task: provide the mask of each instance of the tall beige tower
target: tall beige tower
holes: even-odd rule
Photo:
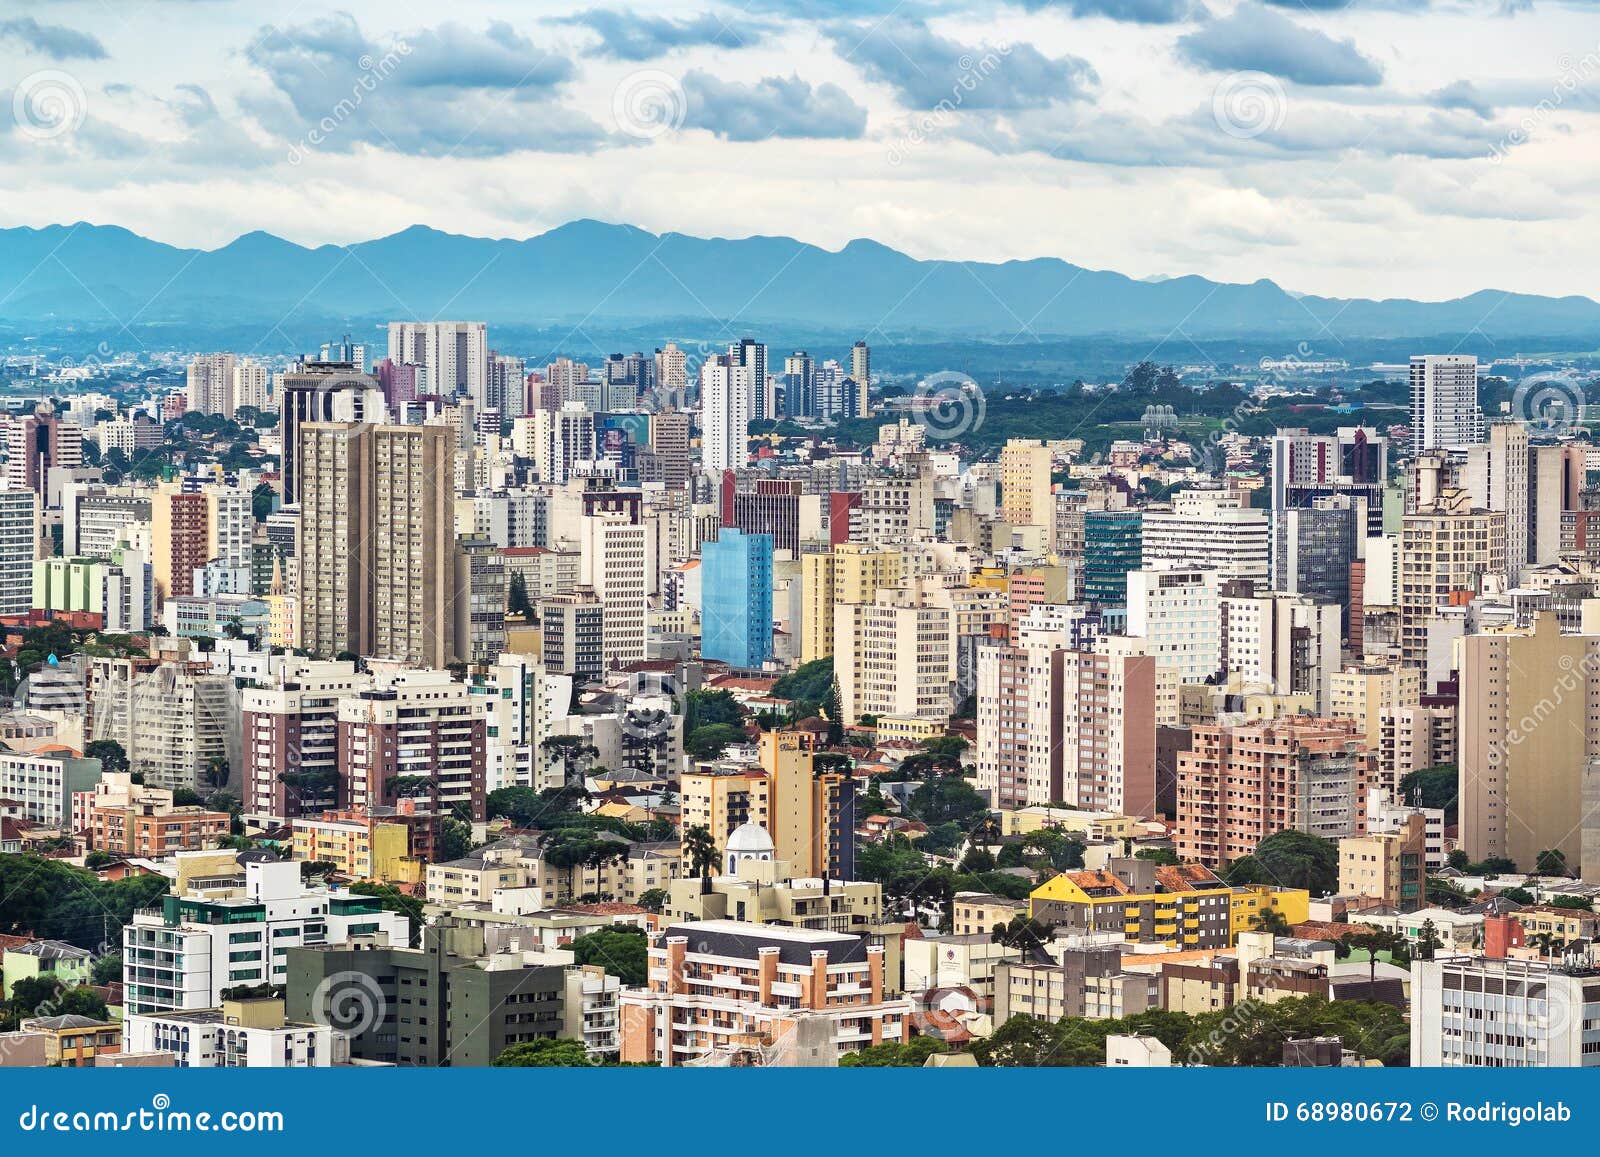
[[[1462,639],[1459,706],[1460,834],[1462,845],[1474,860],[1508,856],[1523,871],[1533,871],[1540,851],[1560,849],[1570,869],[1579,869],[1585,830],[1600,821],[1584,811],[1584,778],[1588,762],[1600,756],[1600,729],[1590,723],[1600,706],[1600,636],[1561,634],[1555,614],[1539,613],[1530,632],[1495,631]]]
[[[455,564],[453,458],[456,434],[446,426],[377,426],[361,423],[313,423],[300,427],[300,546],[298,552],[301,646],[323,657],[349,652],[431,667],[444,667],[454,656]]]

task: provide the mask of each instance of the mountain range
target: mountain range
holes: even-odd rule
[[[1600,304],[1583,296],[1553,298],[1484,289],[1449,301],[1343,299],[1293,293],[1268,280],[1232,285],[1190,275],[1147,281],[1049,258],[993,263],[919,260],[870,240],[854,240],[836,252],[785,237],[701,238],[581,219],[524,240],[469,237],[418,226],[367,242],[306,248],[265,232],[251,232],[216,250],[180,249],[114,226],[81,224],[0,229],[0,323],[46,330],[77,325],[284,324],[298,317],[361,319],[468,319],[519,325],[635,324],[658,319],[691,319],[748,331],[773,321],[850,333],[1068,337],[1117,336],[1392,338],[1475,333],[1492,337],[1600,334]]]

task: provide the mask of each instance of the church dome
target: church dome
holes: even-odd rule
[[[757,823],[747,822],[734,830],[728,837],[726,844],[726,852],[757,856],[764,855],[770,856],[775,850],[774,842],[766,830]]]

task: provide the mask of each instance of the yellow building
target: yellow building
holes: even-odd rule
[[[802,595],[804,610],[800,661],[809,662],[834,654],[835,604],[840,603],[867,603],[872,601],[878,589],[898,585],[906,568],[903,551],[861,542],[845,542],[837,545],[828,553],[802,554]]]
[[[1019,526],[1053,526],[1054,506],[1051,496],[1052,453],[1042,441],[1031,439],[1010,439],[1002,449],[999,458],[1000,487],[1001,491],[999,515],[1002,521]]]
[[[1230,919],[1232,936],[1236,938],[1240,933],[1256,931],[1255,920],[1265,910],[1276,909],[1290,926],[1308,921],[1310,896],[1307,890],[1260,884],[1236,886],[1231,889]]]
[[[46,1064],[51,1067],[95,1067],[95,1056],[121,1052],[122,1030],[121,1025],[73,1014],[24,1019],[19,1026],[23,1033],[37,1033],[44,1036]]]
[[[1422,814],[1412,813],[1403,818],[1401,830],[1343,838],[1339,840],[1339,895],[1368,897],[1404,912],[1415,911],[1425,903],[1426,853],[1426,820]]]
[[[393,808],[374,807],[371,811],[327,812],[315,817],[302,817],[292,820],[292,858],[299,862],[320,861],[332,864],[335,873],[352,879],[373,880],[394,884],[415,884],[424,882],[427,864],[424,857],[414,854],[411,844],[411,824]]]
[[[777,858],[790,864],[797,876],[851,879],[854,873],[854,832],[846,817],[853,811],[845,806],[855,787],[848,772],[813,773],[812,737],[808,732],[763,732],[760,743],[759,768],[706,765],[682,777],[680,788],[682,831],[704,825],[716,841],[719,862],[726,856],[726,836],[746,822],[763,828],[773,840]]]
[[[1380,747],[1383,735],[1382,720],[1385,715],[1418,703],[1422,690],[1420,668],[1398,665],[1372,664],[1352,667],[1332,675],[1329,684],[1329,717],[1354,720],[1361,729],[1369,747]]]
[[[1159,865],[1145,859],[1112,859],[1107,870],[1064,872],[1034,890],[1030,896],[1030,917],[1072,934],[1119,934],[1132,943],[1162,943],[1180,949],[1227,947],[1231,942],[1232,890],[1209,870],[1197,864]]]
[[[900,742],[911,743],[920,743],[926,740],[941,737],[946,733],[946,726],[942,721],[906,716],[887,715],[878,717],[875,729],[876,740],[879,744]]]
[[[1144,834],[1143,821],[1138,817],[1105,812],[1034,805],[1015,809],[1001,809],[999,813],[1002,834],[1006,836],[1024,835],[1047,829],[1088,836],[1092,839],[1128,839]]]

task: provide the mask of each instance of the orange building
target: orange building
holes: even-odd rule
[[[1186,751],[1177,752],[1175,845],[1179,857],[1219,869],[1253,852],[1262,839],[1289,828],[1334,841],[1364,833],[1366,791],[1376,774],[1376,759],[1354,721],[1292,717],[1247,726],[1195,725]]]
[[[648,987],[624,990],[621,999],[621,1060],[675,1066],[704,1060],[721,1050],[736,1049],[754,1040],[775,1047],[798,1035],[840,1052],[907,1040],[911,1034],[912,1002],[889,993],[883,946],[860,936],[727,920],[710,920],[673,925],[660,935],[650,949]]]
[[[129,773],[108,773],[96,784],[86,835],[88,848],[119,855],[159,858],[181,851],[197,851],[211,848],[230,833],[231,815],[213,811],[197,806],[174,806],[172,791],[132,783]]]

